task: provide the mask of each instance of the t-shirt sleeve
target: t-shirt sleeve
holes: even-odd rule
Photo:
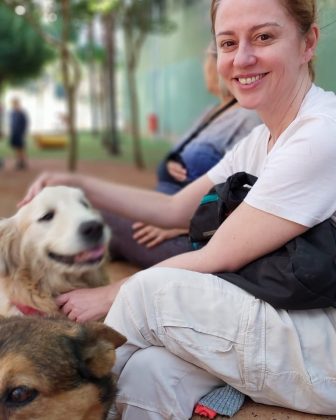
[[[336,209],[336,166],[335,162],[336,156],[336,121],[330,118],[321,118],[315,117],[303,119],[287,129],[285,139],[277,139],[280,144],[276,144],[266,159],[265,165],[257,181],[245,199],[246,203],[261,210],[306,226],[311,227],[323,221],[332,216]]]

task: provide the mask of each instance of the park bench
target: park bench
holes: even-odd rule
[[[62,133],[36,133],[32,135],[32,136],[36,144],[39,148],[46,149],[60,149],[65,148],[68,144],[68,139],[66,135]]]

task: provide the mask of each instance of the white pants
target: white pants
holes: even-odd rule
[[[129,341],[117,350],[117,360],[114,370],[119,377],[117,407],[124,420],[156,420],[163,419],[185,420],[191,417],[193,408],[198,399],[213,388],[226,382],[258,402],[282,406],[313,413],[335,415],[336,409],[336,309],[301,311],[277,310],[237,287],[216,276],[169,268],[152,268],[135,275],[123,286],[110,310],[105,322],[126,336]]]

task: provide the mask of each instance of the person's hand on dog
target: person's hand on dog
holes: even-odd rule
[[[107,314],[121,286],[127,279],[127,278],[118,282],[110,284],[106,286],[88,289],[89,288],[82,289],[78,289],[62,294],[56,298],[56,302],[60,309],[70,320],[82,323],[88,321],[96,321],[104,318]]]
[[[169,160],[166,166],[169,173],[173,178],[180,182],[182,182],[186,181],[187,177],[187,171],[182,164],[173,160]]]
[[[143,245],[150,249],[158,245],[166,240],[174,238],[180,235],[189,232],[184,229],[165,229],[150,225],[140,222],[135,222],[132,226],[134,232],[133,234],[133,238],[138,244]]]
[[[32,183],[23,199],[16,206],[20,208],[32,200],[44,187],[49,186],[63,185],[72,186],[79,186],[80,182],[79,176],[73,174],[58,172],[44,172]]]

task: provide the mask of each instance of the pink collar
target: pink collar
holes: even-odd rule
[[[44,316],[47,314],[33,307],[26,305],[14,302],[11,303],[22,313],[22,314],[27,316],[32,315]]]

